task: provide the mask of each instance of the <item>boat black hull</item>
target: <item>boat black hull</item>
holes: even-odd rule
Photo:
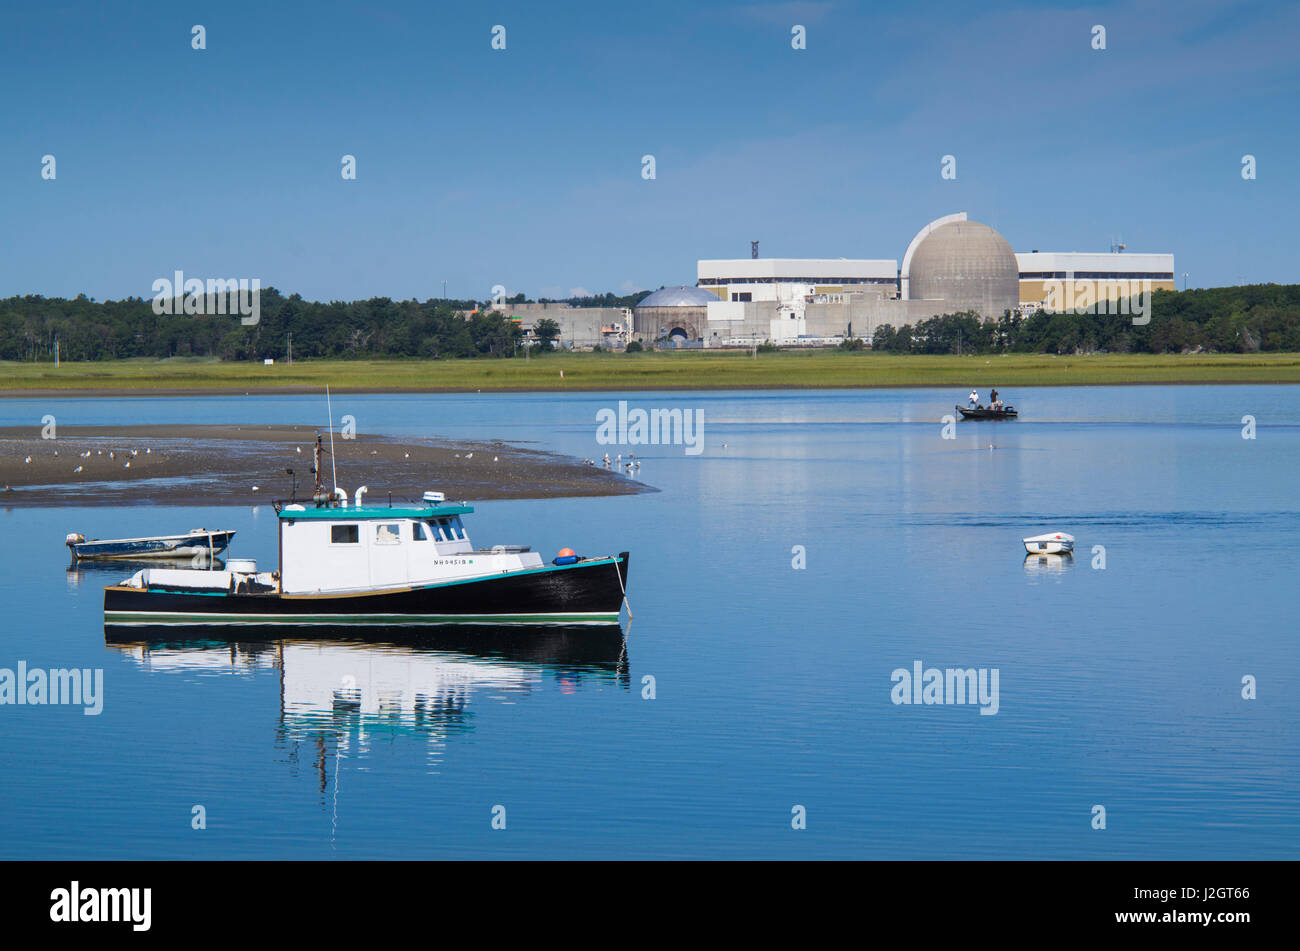
[[[1014,408],[1003,410],[973,409],[956,406],[956,410],[963,419],[980,420],[993,420],[1014,419],[1018,418],[1018,413]]]
[[[294,596],[129,588],[121,585],[105,587],[105,625],[367,625],[474,623],[485,624],[606,624],[618,622],[625,592],[629,554],[623,551],[620,556],[472,580],[361,594]]]

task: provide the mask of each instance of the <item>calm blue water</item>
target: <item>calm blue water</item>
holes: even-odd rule
[[[72,707],[0,706],[0,857],[1132,857],[1294,857],[1300,844],[1300,643],[1295,580],[1300,529],[1300,389],[1221,386],[1007,390],[1026,415],[1016,423],[957,424],[955,440],[942,439],[939,417],[965,396],[962,390],[336,397],[334,415],[354,414],[360,432],[524,441],[577,456],[597,456],[595,411],[618,404],[703,410],[707,451],[692,457],[677,447],[628,447],[644,460],[640,478],[662,492],[624,498],[482,503],[469,523],[474,541],[632,554],[627,646],[570,638],[532,645],[466,637],[402,643],[105,644],[100,589],[122,571],[66,573],[65,533],[105,537],[213,526],[238,529],[234,553],[275,564],[275,519],[268,507],[0,510],[0,666],[104,668],[104,711],[93,718]],[[292,397],[0,401],[0,425],[137,423],[325,423],[322,400]],[[891,672],[914,665],[999,669],[999,712],[988,717],[971,705],[894,705]],[[1071,565],[1025,564],[1019,538],[1052,528],[1074,532],[1079,552]],[[342,486],[378,485],[376,473],[339,471]],[[1245,675],[1257,677],[1258,700],[1241,699]],[[792,806],[807,808],[807,829],[791,829]],[[1257,418],[1258,439],[1241,438],[1244,414]],[[1106,806],[1106,830],[1090,828],[1094,804]],[[191,829],[193,806],[206,808],[207,829]],[[507,829],[491,829],[495,805],[506,807]],[[792,568],[793,546],[805,547],[806,570]],[[1094,570],[1093,546],[1105,546],[1106,569]],[[646,675],[654,677],[656,699],[641,698]]]

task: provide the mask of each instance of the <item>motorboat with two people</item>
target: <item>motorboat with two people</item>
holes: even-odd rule
[[[321,439],[318,435],[315,453],[316,487],[312,499],[273,502],[277,517],[279,565],[275,571],[259,571],[254,560],[230,558],[223,570],[142,569],[124,581],[104,588],[105,625],[394,625],[464,623],[489,624],[618,624],[626,597],[629,552],[582,558],[566,547],[548,565],[531,547],[511,545],[475,548],[462,519],[474,511],[470,505],[448,503],[443,493],[426,491],[418,502],[373,505],[363,499],[368,487],[358,488],[352,501],[337,484],[330,493],[321,486]]]
[[[998,392],[995,388],[990,391],[989,405],[987,407],[980,401],[978,391],[973,388],[968,398],[968,404],[965,408],[959,405],[954,408],[962,419],[985,420],[997,420],[1018,418],[1018,412],[1015,407],[1004,403],[1000,398]]]

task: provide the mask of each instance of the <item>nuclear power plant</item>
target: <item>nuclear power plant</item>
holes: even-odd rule
[[[1135,281],[1150,290],[1174,290],[1174,259],[1172,253],[1130,253],[1114,247],[1108,252],[1015,252],[1005,238],[988,225],[969,220],[963,211],[934,220],[919,230],[907,246],[900,265],[897,259],[783,259],[757,257],[757,242],[750,258],[698,260],[696,285],[664,287],[643,299],[635,308],[575,308],[563,303],[505,305],[499,308],[530,331],[537,321],[547,317],[560,326],[560,345],[580,350],[600,346],[618,349],[630,342],[700,348],[754,346],[768,341],[779,346],[832,346],[854,336],[869,342],[877,327],[910,325],[940,315],[971,311],[992,320],[1008,312],[1027,314],[1053,304],[1053,288],[1071,281],[1092,281],[1104,295],[1126,297]]]

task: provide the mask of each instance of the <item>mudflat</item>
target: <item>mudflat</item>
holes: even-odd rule
[[[0,427],[0,505],[251,504],[290,497],[292,480],[296,477],[298,498],[311,497],[314,481],[311,471],[317,428],[292,425],[140,425],[59,427],[56,439],[42,439],[40,426]],[[621,473],[549,452],[500,442],[457,442],[428,438],[413,439],[372,436],[341,437],[335,434],[332,462],[340,484],[351,491],[368,484],[367,499],[372,502],[417,500],[425,490],[443,491],[449,499],[483,500],[622,495],[653,490]],[[327,489],[333,486],[330,455],[324,456],[322,483]]]

